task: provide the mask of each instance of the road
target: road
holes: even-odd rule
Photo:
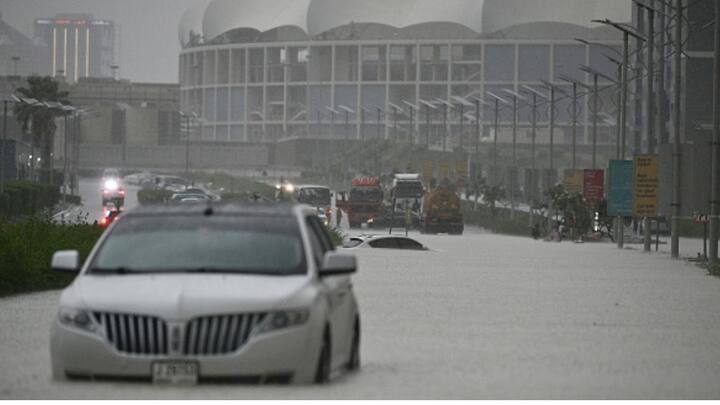
[[[100,178],[81,178],[79,182],[79,194],[82,200],[82,206],[71,209],[65,214],[64,219],[71,222],[85,221],[91,223],[102,218],[103,213],[102,206],[102,183]],[[137,195],[138,187],[128,185],[124,185],[127,192],[124,209],[128,210],[138,206]],[[62,215],[57,218],[63,219]]]
[[[55,314],[59,293],[53,292],[0,299],[0,361],[0,398],[67,399],[97,398],[168,399],[216,398],[221,399],[269,398],[396,399],[472,398],[487,399],[720,399],[720,282],[693,265],[669,260],[666,254],[647,255],[637,250],[618,250],[611,244],[550,243],[488,234],[472,228],[465,237],[416,236],[433,250],[426,252],[357,250],[361,268],[354,280],[363,318],[362,370],[358,374],[341,377],[328,387],[300,386],[279,387],[211,386],[162,388],[141,384],[107,383],[56,383],[49,380],[48,327]]]

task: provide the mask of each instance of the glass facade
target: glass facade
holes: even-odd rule
[[[202,140],[222,142],[273,142],[290,137],[372,139],[377,137],[424,143],[428,139],[437,146],[444,140],[452,147],[474,140],[475,121],[479,119],[481,132],[486,138],[494,133],[495,107],[491,92],[511,102],[512,96],[507,90],[523,93],[526,99],[518,102],[519,142],[530,142],[527,132],[532,119],[531,96],[523,87],[528,85],[546,94],[542,81],[550,81],[561,88],[555,110],[558,141],[571,142],[573,118],[578,122],[578,143],[590,143],[588,135],[593,116],[587,107],[593,99],[587,87],[592,84],[592,78],[579,70],[578,65],[588,65],[610,76],[615,76],[615,69],[604,56],[607,51],[566,40],[539,40],[535,41],[480,39],[447,41],[309,41],[305,42],[233,44],[185,49],[180,57],[181,102],[183,111],[199,113],[203,119]],[[600,79],[600,143],[612,142],[614,128],[615,94],[608,82]],[[506,138],[513,119],[512,105],[500,103],[498,137]],[[549,126],[549,103],[538,98],[537,121],[541,128]],[[563,78],[576,80],[587,86],[578,86],[577,115],[573,117],[572,87]],[[478,98],[483,100],[478,118],[476,105]],[[607,42],[609,46],[618,48],[617,42]],[[548,142],[540,136],[538,142]]]

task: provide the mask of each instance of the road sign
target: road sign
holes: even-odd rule
[[[458,178],[467,178],[468,172],[468,165],[467,161],[463,160],[464,161],[456,161],[455,166],[455,172]]]
[[[425,160],[423,164],[423,176],[426,181],[428,181],[432,179],[434,174],[434,168],[433,161],[429,160]]]
[[[604,197],[604,170],[584,170],[584,180],[583,193],[584,197],[593,208],[597,208],[600,202]]]
[[[609,180],[608,205],[608,216],[633,216],[634,178],[634,162],[626,160],[610,160]]]
[[[699,224],[706,224],[710,222],[709,220],[709,216],[705,214],[695,214],[693,217],[694,223]]]
[[[634,215],[642,217],[657,217],[659,208],[658,191],[659,180],[658,182],[658,160],[657,155],[639,155],[635,157],[635,170],[634,205]]]
[[[450,175],[450,164],[447,162],[441,162],[439,168],[439,178],[440,180],[449,179]]]
[[[563,184],[567,192],[571,194],[583,194],[584,176],[584,170],[574,170],[570,169],[565,171],[564,176]]]

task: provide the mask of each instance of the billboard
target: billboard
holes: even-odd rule
[[[583,195],[592,208],[597,208],[599,204],[604,198],[604,183],[605,179],[603,170],[584,170],[584,176]]]
[[[659,210],[659,195],[658,188],[659,184],[658,177],[658,159],[657,155],[636,155],[635,160],[634,181],[635,185],[634,190],[634,215],[642,217],[657,217]]]
[[[608,216],[633,216],[634,178],[634,162],[625,160],[610,160],[609,181],[608,204]]]

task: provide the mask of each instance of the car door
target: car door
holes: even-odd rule
[[[335,276],[322,279],[321,282],[327,287],[330,323],[332,339],[333,367],[339,366],[346,361],[350,348],[354,318],[354,303],[352,297],[352,285],[350,276]],[[316,258],[318,266],[322,266],[322,260],[327,252],[335,250],[331,239],[326,230],[317,217],[311,215],[307,220],[311,236],[311,243],[319,244],[321,255]]]

